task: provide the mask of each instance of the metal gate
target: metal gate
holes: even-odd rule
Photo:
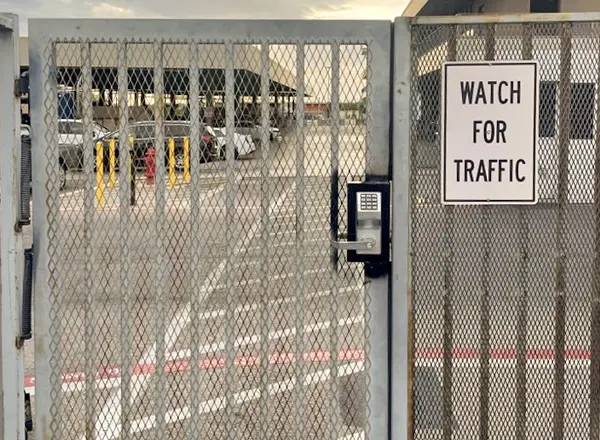
[[[36,439],[326,438],[337,439],[587,438],[598,440],[600,428],[600,188],[598,119],[600,104],[600,15],[423,17],[385,22],[110,20],[30,20],[29,52],[33,158],[33,225],[35,292],[35,370],[25,348],[25,382],[32,385]],[[533,60],[540,65],[539,146],[540,203],[536,206],[444,206],[440,204],[440,68],[444,61]],[[15,345],[20,299],[24,220],[29,214],[26,191],[17,196],[20,152],[15,138],[9,161],[2,161],[2,291],[2,373],[5,432],[16,432],[25,413],[6,404],[21,399],[22,338]],[[351,262],[329,242],[348,231],[347,182],[392,179],[392,262],[366,274],[372,266]],[[16,76],[17,18],[0,16],[1,54]],[[8,103],[16,85],[4,79],[0,91]],[[8,139],[12,128],[0,121],[0,130]]]
[[[389,174],[390,22],[31,20],[29,27],[34,168],[33,189],[35,272],[35,433],[37,439],[330,438],[385,438],[387,434],[387,347],[387,277],[366,281],[362,265],[348,262],[344,254],[332,250],[329,239],[346,230],[346,182]]]
[[[411,301],[410,311],[396,310],[395,328],[403,328],[410,316],[412,371],[411,434],[415,439],[512,438],[520,439],[557,438],[598,439],[600,435],[600,259],[600,172],[598,162],[600,147],[599,114],[600,28],[597,15],[559,15],[428,17],[396,21],[395,124],[408,130],[395,133],[394,181],[397,192],[395,207],[394,243],[401,245],[394,256],[402,282],[395,287],[394,298],[408,291]],[[442,206],[440,202],[440,126],[441,66],[444,61],[531,60],[537,60],[540,68],[539,143],[540,202],[535,206]],[[410,93],[398,94],[402,84],[410,84]],[[404,253],[410,240],[410,261]],[[400,402],[402,389],[393,389]]]

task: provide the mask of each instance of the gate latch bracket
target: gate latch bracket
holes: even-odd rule
[[[14,95],[16,98],[20,98],[21,96],[29,93],[29,80],[28,76],[21,76],[16,79],[15,78],[14,87]]]

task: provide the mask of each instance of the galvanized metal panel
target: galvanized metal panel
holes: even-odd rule
[[[36,273],[47,281],[35,293],[49,308],[38,316],[39,381],[48,386],[36,389],[38,438],[77,438],[87,432],[90,438],[132,438],[139,433],[172,439],[219,435],[256,438],[307,435],[332,438],[385,437],[388,431],[388,319],[388,278],[374,279],[366,290],[363,270],[340,255],[337,268],[330,267],[330,200],[332,192],[332,170],[337,169],[335,192],[341,194],[338,222],[343,230],[346,219],[345,182],[389,173],[390,25],[385,22],[303,22],[177,21],[178,31],[160,34],[169,21],[31,21],[32,113],[46,116],[36,121],[36,162],[42,171],[35,179],[37,243],[41,254]],[[78,111],[83,111],[87,129],[83,144],[102,143],[101,152],[58,148],[57,93],[60,82],[78,84]],[[114,120],[115,132],[92,142],[89,127],[100,106]],[[65,189],[60,188],[58,167],[64,154],[82,154],[82,167],[68,170]],[[283,104],[274,84],[283,79],[295,89]],[[256,122],[248,137],[233,131],[246,117]],[[131,135],[137,177],[131,180],[128,162]],[[323,110],[313,102],[322,96],[336,107]],[[175,134],[179,119],[189,120],[185,135]],[[208,125],[226,134],[213,140],[205,129]],[[150,120],[146,125],[129,123],[145,114]],[[173,84],[190,95],[171,96]],[[101,77],[112,92],[96,90]],[[223,84],[209,71],[223,69]],[[85,230],[83,244],[87,251],[81,253],[79,235]],[[316,107],[325,117],[312,120]],[[221,147],[205,154],[211,142]],[[277,122],[281,139],[270,129]],[[88,181],[87,191],[78,191]]]

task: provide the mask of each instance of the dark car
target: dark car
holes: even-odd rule
[[[145,121],[131,124],[129,128],[130,135],[133,135],[133,157],[136,168],[142,170],[145,166],[145,159],[148,149],[152,148],[156,148],[156,123],[153,121]],[[184,121],[167,121],[163,123],[164,132],[165,166],[168,166],[169,154],[169,143],[171,139],[174,141],[175,163],[175,169],[181,172],[184,168],[184,143],[185,137],[189,139],[191,132],[191,126],[190,122]],[[208,162],[214,160],[217,155],[217,139],[208,131],[204,125],[200,124],[199,129],[200,163]],[[118,158],[119,129],[110,133],[102,138],[105,167],[107,167],[109,159],[109,151],[110,141],[114,139],[116,149],[115,154]],[[190,139],[189,144],[190,150],[194,147]]]

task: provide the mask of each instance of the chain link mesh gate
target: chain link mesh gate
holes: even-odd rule
[[[526,17],[503,16],[486,22],[486,17],[418,18],[411,25],[410,185],[411,265],[414,391],[412,435],[417,439],[517,438],[598,439],[600,419],[600,266],[598,259],[600,232],[600,173],[597,167],[600,145],[598,132],[600,55],[600,24],[580,17],[571,22],[550,21],[548,17],[529,23],[520,22]],[[540,62],[539,151],[540,204],[530,207],[441,206],[440,201],[440,68],[443,61],[523,60],[535,59]],[[418,380],[433,373],[438,382]]]
[[[30,54],[34,143],[34,194],[36,265],[36,365],[35,428],[38,439],[359,438],[383,438],[386,431],[386,378],[387,364],[386,321],[371,318],[370,309],[386,312],[386,295],[371,296],[361,265],[346,262],[343,253],[333,255],[329,243],[332,230],[345,232],[346,182],[387,171],[389,87],[389,22],[347,23],[204,21],[85,21],[35,20],[30,23]]]

